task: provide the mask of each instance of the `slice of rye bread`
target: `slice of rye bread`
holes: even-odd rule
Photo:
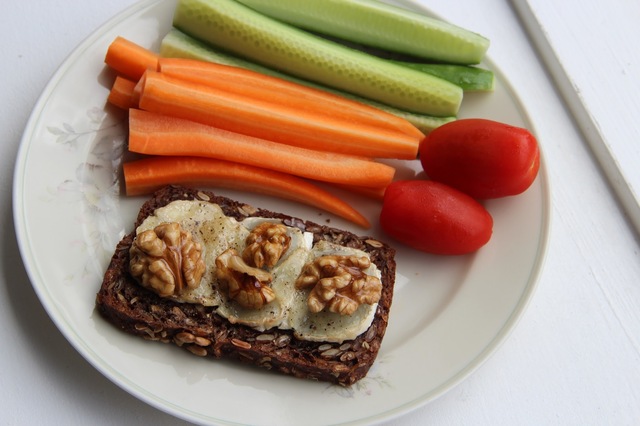
[[[331,382],[342,385],[351,385],[365,376],[375,360],[387,327],[395,279],[395,249],[377,240],[281,214],[257,208],[210,192],[176,186],[170,186],[156,192],[142,207],[137,218],[134,230],[120,241],[111,260],[96,298],[97,309],[105,319],[126,332],[148,339],[177,344],[196,355],[233,359],[298,377]],[[304,341],[295,338],[290,330],[272,329],[262,332],[243,325],[233,324],[215,313],[216,308],[195,304],[181,303],[160,297],[140,286],[129,273],[129,251],[138,225],[158,208],[177,200],[201,200],[219,204],[226,215],[241,220],[248,216],[281,218],[285,224],[314,234],[314,243],[323,240],[363,250],[368,253],[381,272],[382,293],[373,322],[367,330],[356,338],[342,343],[328,343]]]

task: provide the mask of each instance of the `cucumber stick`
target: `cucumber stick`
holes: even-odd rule
[[[409,111],[436,116],[457,116],[464,92],[458,86],[441,79],[331,42],[263,15],[233,0],[179,0],[174,15],[173,26],[193,37],[261,64],[301,78],[342,90]]]
[[[492,71],[485,69],[472,66],[449,64],[442,64],[420,63],[393,61],[399,64],[405,66],[436,76],[451,82],[459,86],[465,91],[492,91],[494,87],[494,75]]]
[[[259,12],[295,26],[326,35],[391,51],[415,56],[437,62],[464,64],[476,64],[481,61],[489,46],[489,40],[478,34],[440,20],[425,16],[415,12],[375,0],[236,0]]]
[[[374,101],[294,77],[220,51],[189,36],[173,27],[162,40],[160,48],[160,56],[167,57],[194,59],[247,69],[267,75],[325,91],[372,106],[405,119],[426,134],[445,123],[456,120],[456,116],[448,117],[436,117],[409,112]]]

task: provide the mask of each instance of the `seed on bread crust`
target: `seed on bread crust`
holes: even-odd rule
[[[258,361],[258,362],[260,366],[267,369],[271,369],[272,367],[272,362],[271,364],[272,358],[267,356],[266,356],[262,358]]]
[[[152,340],[157,340],[156,332],[157,333],[158,333],[162,331],[162,327],[155,326],[157,327],[154,328],[158,330],[152,330],[151,325],[149,325],[142,323],[136,323],[134,326],[135,330],[146,333],[142,337],[148,338]]]
[[[174,340],[178,346],[183,346],[181,345],[187,344],[194,343],[195,339],[196,339],[195,335],[192,334],[187,332],[180,332],[174,336]]]
[[[284,334],[275,339],[274,344],[278,347],[282,348],[287,346],[291,340],[290,336],[286,334]]]
[[[365,334],[364,338],[366,342],[370,342],[375,338],[377,334],[377,330],[375,324],[371,326],[370,327]]]
[[[238,207],[238,209],[239,213],[244,216],[250,216],[254,215],[257,211],[255,207],[245,204]]]
[[[348,351],[346,352],[344,352],[340,357],[340,361],[345,362],[351,361],[352,360],[356,358],[356,356],[354,352]]]
[[[203,337],[197,336],[196,336],[194,340],[194,343],[199,346],[204,347],[208,346],[212,344],[211,340],[208,339]]]
[[[274,340],[276,336],[273,334],[261,334],[257,336],[255,340],[258,341],[266,342],[267,341],[272,341]]]
[[[207,356],[208,353],[206,349],[200,346],[194,345],[185,346],[187,350],[195,355],[203,357]]]
[[[249,343],[238,339],[232,338],[231,341],[232,345],[233,345],[239,348],[249,350],[247,349],[251,349],[252,345]]]
[[[201,191],[200,190],[197,194],[198,198],[199,198],[204,201],[210,201],[210,197],[208,195]]]
[[[347,342],[343,344],[338,348],[342,351],[344,351],[349,350],[352,346],[353,345],[349,342]]]
[[[336,356],[340,354],[341,352],[340,350],[336,348],[333,348],[322,352],[321,355],[323,357],[327,358],[331,358]]]
[[[382,243],[379,241],[371,239],[368,239],[364,242],[371,246],[376,248],[380,248],[383,247],[383,243]]]

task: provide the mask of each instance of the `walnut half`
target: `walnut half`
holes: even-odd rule
[[[308,309],[315,314],[326,308],[331,312],[347,315],[353,314],[361,304],[373,304],[378,302],[381,296],[382,285],[379,279],[364,272],[371,264],[370,259],[365,256],[354,256],[326,255],[315,259],[304,267],[302,273],[298,278],[295,285],[298,290],[313,286],[307,300]]]
[[[245,262],[258,268],[273,268],[290,246],[291,239],[287,234],[287,229],[284,225],[280,224],[266,222],[257,226],[249,235],[246,240],[246,247],[243,252],[243,258]]]
[[[180,294],[185,288],[193,289],[198,287],[206,268],[203,258],[201,244],[193,240],[192,235],[181,227],[177,222],[159,224],[154,229],[144,231],[137,235],[130,250],[130,273],[145,287],[164,297]]]
[[[216,274],[222,289],[227,291],[230,299],[234,300],[240,305],[245,308],[252,309],[259,309],[275,299],[275,294],[270,285],[272,278],[271,274],[259,268],[249,266],[242,258],[235,249],[231,248],[225,251],[216,258]]]

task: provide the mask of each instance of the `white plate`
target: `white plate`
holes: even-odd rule
[[[155,49],[168,29],[175,4],[171,1],[144,1],[124,11],[95,32],[69,56],[47,86],[30,119],[20,147],[14,179],[14,219],[22,256],[35,290],[53,321],[79,352],[102,373],[125,390],[161,410],[190,421],[209,424],[348,424],[369,423],[389,419],[433,400],[466,377],[492,353],[512,329],[532,295],[546,249],[549,224],[549,190],[544,166],[535,184],[522,196],[488,202],[487,206],[496,221],[492,241],[475,255],[459,257],[436,257],[398,247],[398,276],[389,327],[377,361],[367,377],[350,389],[282,376],[253,368],[195,357],[173,346],[143,341],[120,332],[100,318],[94,310],[94,300],[105,267],[117,241],[132,224],[142,198],[126,199],[120,196],[119,167],[125,132],[122,115],[104,104],[113,75],[104,67],[103,58],[109,44],[118,34]],[[532,128],[522,104],[498,71],[495,93],[466,96],[461,115],[489,118]],[[330,220],[332,225],[362,232],[344,221],[292,203],[253,195],[222,191],[226,195],[271,209],[317,221]],[[376,224],[379,204],[355,199],[359,208]],[[412,175],[418,168],[417,162],[404,163],[400,176]],[[377,226],[369,233],[383,239]]]

